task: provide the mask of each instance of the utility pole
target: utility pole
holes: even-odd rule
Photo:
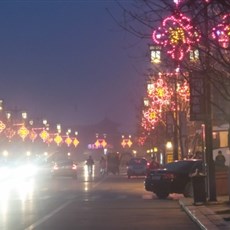
[[[207,164],[207,169],[208,179],[207,177],[208,186],[209,200],[212,201],[216,201],[216,193],[215,172],[215,167],[213,157],[213,146],[212,125],[212,118],[211,97],[211,86],[210,82],[211,74],[209,70],[210,68],[210,62],[209,58],[210,46],[208,31],[210,30],[209,26],[208,17],[208,5],[209,4],[205,3],[204,12],[204,40],[206,49],[205,58],[204,84],[205,102],[205,153]]]
[[[212,201],[216,201],[216,192],[215,173],[215,166],[213,158],[213,146],[212,127],[212,112],[210,98],[211,100],[211,88],[210,83],[208,77],[208,73],[206,73],[205,78],[205,153],[207,165],[207,171],[208,179],[207,177],[208,186],[209,200]]]

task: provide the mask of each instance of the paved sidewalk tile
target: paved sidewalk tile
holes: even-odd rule
[[[179,202],[181,206],[184,210],[193,220],[193,221],[197,223],[200,228],[205,230],[209,230],[222,229],[220,230],[230,229],[230,223],[224,220],[221,215],[216,214],[212,209],[212,205],[214,207],[216,204],[211,205],[207,203],[207,205],[205,204],[199,205],[195,205],[193,204],[193,200],[190,198],[183,198],[179,200]],[[222,207],[220,204],[220,208]]]

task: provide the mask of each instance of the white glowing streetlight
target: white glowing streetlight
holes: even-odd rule
[[[57,128],[58,133],[61,133],[61,124],[57,124],[56,128]]]
[[[43,121],[43,125],[45,125],[46,126],[48,122],[46,119],[43,119],[42,123]]]
[[[27,118],[27,112],[22,112],[22,114],[21,114],[23,119],[26,120]]]
[[[170,150],[171,149],[173,148],[172,142],[170,141],[169,140],[166,144],[166,148]]]
[[[2,154],[3,154],[4,157],[7,157],[8,155],[8,151],[6,150],[4,150]]]
[[[9,121],[11,117],[11,113],[7,111],[6,114],[7,121],[8,119]]]

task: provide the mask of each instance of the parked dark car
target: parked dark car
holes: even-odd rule
[[[127,164],[127,175],[129,179],[133,176],[146,176],[147,170],[147,165],[148,163],[146,159],[145,158],[137,157],[133,157],[135,158],[131,158]]]
[[[70,160],[64,160],[66,161],[55,162],[54,164],[51,172],[53,177],[60,177],[58,176],[64,177],[68,177],[77,178],[77,165],[74,161]]]
[[[145,190],[150,191],[156,194],[158,198],[163,199],[167,198],[171,193],[175,193],[182,194],[186,197],[193,197],[193,189],[191,175],[195,173],[197,169],[200,173],[202,170],[202,161],[199,159],[188,159],[186,160],[179,160],[166,164],[163,168],[159,169],[151,170],[146,177],[144,182]]]

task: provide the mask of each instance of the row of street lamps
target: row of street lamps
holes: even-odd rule
[[[35,124],[33,120],[29,120],[27,112],[23,111],[16,110],[12,112],[8,111],[4,111],[3,101],[1,99],[0,104],[0,133],[3,138],[4,135],[11,142],[17,135],[21,137],[24,141],[26,138],[31,140],[33,143],[39,136],[43,141],[45,143],[50,144],[54,141],[58,146],[65,142],[69,147],[72,143],[76,148],[79,143],[78,138],[77,140],[78,133],[76,130],[74,133],[69,128],[64,134],[62,130],[61,124],[56,124],[56,128],[51,126],[46,119],[43,119],[41,124]],[[20,113],[20,117],[16,116]]]

